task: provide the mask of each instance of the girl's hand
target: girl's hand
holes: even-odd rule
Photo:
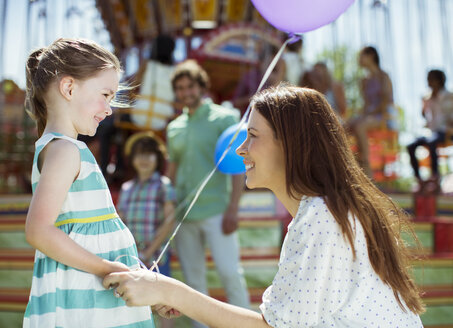
[[[143,269],[136,270],[127,272],[115,272],[107,275],[104,279],[103,284],[105,288],[116,287],[116,291],[124,300],[128,306],[152,306],[156,304],[165,304],[164,298],[172,291],[165,285],[174,280],[165,276]]]
[[[97,275],[103,278],[109,274],[115,272],[121,272],[130,271],[130,269],[128,266],[121,262],[116,262],[105,260],[103,260],[103,268]]]
[[[168,319],[172,319],[178,317],[179,317],[183,314],[177,310],[169,306],[159,304],[152,306],[152,310],[156,312],[162,317]]]

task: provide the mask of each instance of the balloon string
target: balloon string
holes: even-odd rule
[[[195,195],[182,218],[169,239],[165,245],[157,259],[153,263],[152,267],[149,269],[152,271],[157,268],[159,263],[169,246],[171,241],[172,241],[197,200],[207,184],[230,149],[232,144],[236,139],[242,127],[247,120],[251,107],[250,102],[244,114],[239,123],[235,133],[213,169],[207,174],[198,188],[193,190],[183,201],[183,204],[187,203],[188,199],[196,189]],[[281,47],[269,65],[255,93],[259,93],[266,82],[281,56],[288,43],[292,43],[298,40],[301,37],[297,35],[290,35],[290,36]]]
[[[115,258],[115,262],[119,260],[121,258],[126,257],[130,257],[134,259],[138,262],[139,267],[143,268],[144,269],[148,269],[147,267],[141,259],[135,256],[127,254],[122,254],[124,255],[120,255]],[[156,270],[159,274],[160,272],[158,266],[156,266]],[[155,261],[153,261],[153,264],[155,264]],[[150,270],[152,271],[151,267]]]

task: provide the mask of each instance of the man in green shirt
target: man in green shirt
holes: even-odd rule
[[[238,224],[238,205],[240,196],[244,186],[244,175],[229,176],[216,171],[207,184],[175,237],[175,243],[184,276],[188,285],[207,295],[205,254],[204,245],[208,244],[220,277],[224,285],[229,303],[243,307],[249,307],[249,299],[243,275],[243,271],[239,263],[239,245],[236,231]],[[215,167],[214,158],[215,146],[218,138],[225,129],[239,121],[239,112],[216,105],[209,99],[202,99],[209,86],[208,75],[194,60],[188,60],[177,65],[171,80],[176,99],[185,105],[184,112],[167,126],[167,138],[169,158],[168,176],[175,185],[178,202],[182,202],[187,196],[195,191],[206,176]],[[193,326],[204,327],[195,322]],[[193,193],[189,198],[189,204],[193,197]]]

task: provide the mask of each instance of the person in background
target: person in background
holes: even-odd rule
[[[149,269],[153,264],[153,260],[157,259],[163,247],[163,243],[167,241],[168,237],[174,226],[174,209],[175,195],[174,190],[169,179],[162,175],[165,167],[165,157],[166,151],[163,142],[150,131],[133,134],[127,141],[125,147],[125,154],[128,158],[136,173],[135,178],[124,183],[121,187],[117,208],[119,213],[134,236],[137,246],[140,258]],[[159,264],[159,269],[162,274],[170,277],[170,254],[167,250]],[[161,327],[169,328],[173,326],[171,321],[162,318]]]
[[[427,128],[433,133],[428,137],[423,136],[418,138],[406,147],[410,156],[410,161],[418,184],[416,192],[436,192],[440,191],[437,148],[439,144],[446,141],[448,131],[451,138],[453,135],[453,94],[445,88],[446,76],[444,72],[440,70],[430,70],[427,76],[427,81],[431,91],[430,95],[423,98],[422,114],[426,121]],[[419,170],[419,164],[416,155],[416,149],[420,146],[427,146],[429,150],[431,162],[431,177],[426,182],[421,178]]]
[[[339,117],[344,118],[346,113],[346,106],[347,108],[345,93],[343,85],[339,81],[334,80],[325,63],[323,62],[318,62],[313,66],[312,73],[314,86],[312,87],[323,94],[328,102],[334,110],[339,116]]]
[[[262,79],[268,67],[279,50],[276,46],[270,44],[262,43],[258,51],[258,57],[256,65],[248,70],[246,73],[242,75],[234,92],[232,99],[233,107],[240,109],[243,114],[248,107],[251,98],[257,90]],[[267,80],[263,86],[263,88],[276,85],[285,79],[285,75],[287,71],[286,62],[284,59],[280,59],[270,74]]]
[[[104,281],[104,287],[118,284],[117,290],[129,306],[163,304],[159,311],[162,316],[175,315],[175,309],[212,327],[227,328],[269,327],[280,328],[333,327],[339,328],[388,327],[423,328],[419,315],[424,309],[419,292],[409,273],[408,264],[412,258],[401,237],[401,227],[409,227],[406,215],[390,198],[379,190],[362,171],[355,160],[342,125],[323,96],[316,90],[285,86],[263,90],[252,98],[252,109],[247,129],[247,138],[236,152],[243,157],[246,168],[246,183],[249,188],[266,188],[272,191],[293,217],[283,244],[277,272],[271,285],[264,292],[259,312],[223,303],[200,293],[179,281],[146,271],[111,273]]]
[[[238,209],[240,196],[244,188],[244,174],[229,176],[216,171],[205,187],[175,237],[175,243],[178,256],[186,282],[195,289],[207,295],[205,253],[205,243],[209,247],[217,270],[226,291],[226,295],[229,302],[238,306],[249,307],[249,298],[239,259],[239,243],[236,231],[238,224]],[[194,60],[188,60],[177,65],[171,79],[176,99],[185,105],[184,112],[167,126],[167,140],[169,157],[168,176],[175,185],[178,203],[193,199],[193,193],[211,170],[215,167],[214,158],[216,143],[219,137],[225,129],[238,122],[239,116],[237,110],[228,109],[215,104],[209,99],[204,99],[203,96],[209,87],[209,80],[206,72]]]
[[[371,129],[381,128],[396,129],[395,112],[393,105],[393,97],[392,84],[388,74],[381,69],[379,55],[377,51],[374,47],[368,46],[361,50],[359,56],[359,65],[366,70],[368,74],[361,80],[360,87],[364,103],[362,111],[360,115],[346,123],[346,128],[356,137],[359,154],[359,162],[368,176],[373,176],[369,165],[369,150],[367,132]]]
[[[170,81],[170,77],[174,69],[173,54],[175,46],[175,42],[174,38],[168,35],[162,34],[153,39],[149,59],[143,62],[133,79],[135,84],[139,85],[139,90],[137,90],[136,101],[133,109],[131,113],[131,121],[139,127],[153,130],[157,135],[163,135],[168,122],[175,117],[175,113],[174,108],[178,107],[178,104],[173,102],[174,96]]]

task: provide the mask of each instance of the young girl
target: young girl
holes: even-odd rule
[[[104,278],[104,287],[119,283],[117,291],[129,305],[163,304],[158,311],[163,315],[175,315],[175,309],[210,326],[230,327],[361,327],[423,327],[418,314],[424,310],[417,289],[407,270],[408,256],[400,236],[400,225],[405,222],[405,217],[389,198],[377,189],[358,166],[350,149],[343,129],[337,117],[323,96],[317,91],[294,87],[281,86],[273,89],[267,89],[253,97],[247,138],[237,151],[244,159],[247,170],[247,187],[252,188],[264,187],[272,190],[294,218],[290,224],[282,248],[278,270],[271,286],[264,292],[259,313],[220,302],[199,293],[182,283],[155,273],[143,271],[113,273]]]
[[[118,88],[120,68],[120,63],[114,55],[92,42],[83,40],[58,39],[51,46],[34,51],[29,57],[26,65],[27,83],[26,107],[37,122],[39,138],[36,143],[32,174],[33,195],[26,220],[25,232],[27,240],[36,250],[31,292],[24,319],[24,327],[154,327],[149,307],[128,308],[122,299],[114,296],[113,290],[102,289],[102,278],[111,272],[126,271],[137,266],[137,251],[133,237],[116,213],[107,185],[93,156],[85,144],[76,139],[79,134],[93,136],[100,122],[111,113],[110,104]]]

